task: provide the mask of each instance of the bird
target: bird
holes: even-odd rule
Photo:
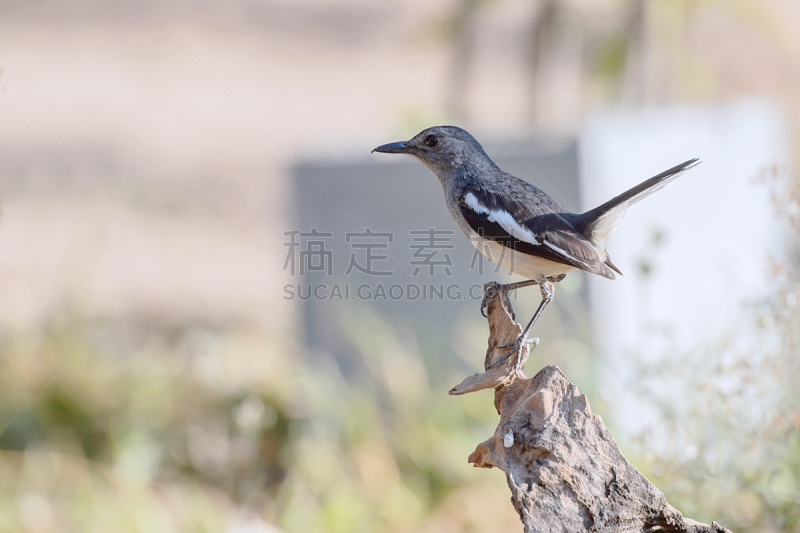
[[[471,134],[457,126],[433,126],[422,131],[409,140],[385,144],[374,148],[372,152],[411,155],[427,166],[438,178],[442,185],[448,210],[461,229],[481,254],[511,272],[523,276],[526,280],[510,284],[487,283],[481,309],[482,314],[499,292],[515,317],[508,295],[510,291],[533,285],[539,285],[542,300],[530,321],[513,344],[500,347],[511,349],[507,355],[490,366],[496,366],[516,354],[515,372],[519,377],[523,348],[527,344],[538,345],[538,338],[528,339],[531,329],[554,297],[554,283],[560,281],[571,271],[580,270],[614,280],[621,271],[611,260],[606,247],[609,239],[629,207],[657,191],[699,163],[696,157],[673,167],[637,185],[597,207],[581,214],[571,212],[537,187],[500,169]]]

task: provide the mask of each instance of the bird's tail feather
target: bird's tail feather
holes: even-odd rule
[[[578,227],[587,238],[604,248],[609,237],[616,227],[629,206],[634,204],[653,193],[657,191],[682,174],[700,162],[695,158],[667,170],[647,180],[612,199],[598,207],[579,216]]]

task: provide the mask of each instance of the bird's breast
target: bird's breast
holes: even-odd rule
[[[536,279],[541,276],[548,277],[556,277],[576,269],[573,266],[548,260],[543,258],[514,250],[494,241],[483,238],[473,231],[469,238],[477,251],[496,264],[511,272],[530,279]]]

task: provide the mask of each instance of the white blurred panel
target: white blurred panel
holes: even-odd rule
[[[631,207],[609,242],[610,257],[625,275],[612,282],[592,275],[590,282],[590,301],[604,383],[618,425],[634,432],[642,427],[646,414],[631,395],[636,357],[653,362],[676,353],[688,351],[704,358],[714,352],[705,350],[736,329],[741,335],[747,304],[755,302],[767,291],[769,257],[781,257],[787,233],[773,213],[768,184],[757,180],[763,170],[775,164],[787,167],[785,122],[777,109],[767,101],[752,99],[723,105],[693,106],[637,110],[607,110],[590,115],[580,135],[579,148],[583,209],[589,210],[651,176],[696,156],[704,162],[660,191]]]

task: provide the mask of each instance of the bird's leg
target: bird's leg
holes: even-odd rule
[[[519,377],[523,347],[529,343],[533,343],[535,348],[540,339],[536,338],[528,340],[528,335],[533,326],[540,316],[547,305],[553,300],[554,294],[554,285],[545,278],[541,277],[536,281],[539,283],[542,296],[542,301],[530,321],[521,334],[512,345],[499,346],[498,348],[512,348],[508,355],[492,364],[490,368],[495,366],[505,361],[513,354],[517,353],[517,360],[515,366],[515,372]]]
[[[507,284],[500,284],[496,282],[490,282],[484,285],[484,297],[481,304],[481,314],[487,318],[486,308],[493,309],[492,301],[497,293],[500,293],[513,320],[515,320],[515,312],[509,296],[510,291],[537,284],[538,280],[526,280],[524,281]]]
[[[554,299],[554,288],[553,284],[545,279],[540,284],[542,300],[534,315],[519,338],[515,342],[513,346],[517,354],[517,358],[515,366],[515,373],[519,377],[522,358],[522,348],[528,341],[527,337],[533,326],[545,308]],[[532,339],[534,346],[538,344],[539,338]]]

